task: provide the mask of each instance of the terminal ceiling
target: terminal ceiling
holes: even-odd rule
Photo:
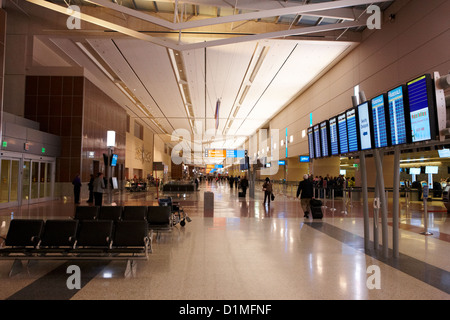
[[[18,3],[10,0],[8,6],[44,21],[47,26],[35,34],[35,43],[62,58],[34,61],[39,66],[52,66],[52,62],[64,66],[80,66],[84,68],[86,76],[127,110],[132,119],[136,119],[162,137],[171,146],[179,142],[172,139],[181,128],[203,148],[238,148],[251,135],[264,125],[300,93],[356,46],[361,39],[361,32],[365,29],[367,17],[366,9],[373,1],[357,0],[288,0],[284,1],[266,0],[167,0],[159,1],[137,0],[29,0]],[[81,12],[81,29],[69,29],[66,25],[71,12],[66,9],[68,5],[80,6]],[[384,10],[394,1],[375,1]],[[220,105],[217,123],[215,118],[218,101]]]

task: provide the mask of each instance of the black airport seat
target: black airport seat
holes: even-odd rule
[[[77,220],[47,220],[45,224],[44,230],[42,235],[40,247],[43,248],[57,247],[58,248],[64,247],[73,248],[76,242],[77,232],[79,221]]]
[[[149,243],[148,232],[148,226],[146,220],[129,220],[127,221],[117,221],[115,224],[114,238],[112,244],[113,248],[108,252],[115,253],[147,253]]]
[[[75,213],[75,217],[74,219],[82,221],[87,220],[93,220],[97,219],[99,211],[99,207],[95,206],[77,206],[76,209]]]
[[[25,253],[29,249],[36,248],[39,244],[44,226],[44,220],[38,219],[12,219],[10,224],[4,244],[5,248],[0,250],[0,254],[6,254],[18,252],[19,253]]]
[[[121,206],[101,206],[99,210],[98,220],[110,220],[117,221],[121,220],[123,211],[123,207]]]
[[[86,220],[80,225],[77,240],[77,248],[81,247],[104,248],[109,248],[111,244],[113,228],[113,220]]]
[[[166,230],[170,229],[171,225],[171,220],[172,214],[170,206],[149,206],[148,209],[147,220],[149,229],[154,230]]]
[[[124,206],[124,212],[123,210],[122,220],[146,220],[147,214],[147,206]]]

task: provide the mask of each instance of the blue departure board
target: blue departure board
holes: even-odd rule
[[[405,86],[400,86],[388,92],[389,112],[389,121],[391,136],[391,144],[394,145],[404,144],[408,142],[407,136],[408,132],[406,116],[405,111]]]
[[[320,158],[322,157],[321,150],[321,144],[320,133],[320,129],[319,125],[315,125],[313,128],[314,134],[314,138],[315,154],[316,158]]]
[[[349,152],[355,152],[359,150],[358,143],[357,119],[356,114],[356,109],[351,109],[346,112],[347,122],[348,148]]]
[[[407,83],[408,90],[409,112],[411,126],[412,142],[417,142],[431,140],[433,136],[432,131],[434,134],[434,121],[432,121],[434,114],[434,110],[433,99],[429,99],[432,95],[431,88],[431,76],[427,75],[424,75]]]
[[[338,122],[337,117],[336,117],[329,119],[329,130],[330,134],[329,135],[331,150],[331,156],[335,156],[339,155],[339,149],[338,130]]]
[[[374,141],[374,147],[379,148],[388,147],[388,133],[389,133],[386,120],[386,111],[385,113],[387,103],[386,102],[386,95],[383,94],[379,96],[372,99],[372,117],[373,121]]]
[[[346,115],[345,113],[338,116],[338,128],[339,140],[340,154],[344,154],[348,153],[348,143],[347,128],[347,124]]]
[[[371,110],[371,103],[368,101],[358,106],[358,114],[359,136],[360,140],[361,150],[369,150],[373,148],[372,141],[372,127],[371,123],[372,123],[370,114]]]
[[[308,143],[309,155],[310,159],[314,159],[315,158],[314,143],[313,128],[311,127],[309,128],[308,129]]]
[[[325,121],[320,124],[321,148],[322,146],[322,157],[326,157],[330,156],[329,138],[328,131],[328,121]]]
[[[226,157],[229,158],[244,158],[245,156],[245,150],[241,150],[227,149],[226,152]]]

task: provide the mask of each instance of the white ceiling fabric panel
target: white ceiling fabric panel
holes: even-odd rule
[[[96,51],[109,66],[134,94],[147,108],[154,117],[162,117],[163,113],[159,109],[147,92],[146,87],[140,82],[135,73],[128,63],[128,57],[124,57],[111,39],[88,39],[87,41]],[[142,43],[137,40],[127,40],[130,41],[135,41]]]
[[[184,105],[179,90],[173,69],[171,65],[168,53],[166,49],[160,46],[155,45],[151,43],[138,40],[124,39],[116,39],[116,43],[132,68],[146,88],[146,89],[167,118],[174,117],[186,116]]]

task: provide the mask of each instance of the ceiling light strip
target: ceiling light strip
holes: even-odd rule
[[[112,81],[115,82],[115,80],[114,78],[102,65],[89,51],[81,42],[76,42],[76,44],[92,61],[96,64],[98,68],[102,70],[105,75]]]
[[[270,47],[264,46],[261,52],[258,57],[258,59],[252,72],[249,79],[250,82],[253,83],[260,68],[268,52]]]
[[[131,98],[131,96],[123,87],[120,83],[116,83],[117,87],[132,101],[136,106],[137,102],[132,96]]]

